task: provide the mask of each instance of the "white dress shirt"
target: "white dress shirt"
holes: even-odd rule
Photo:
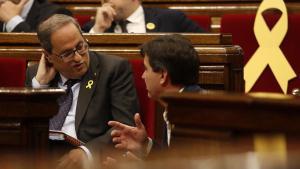
[[[6,23],[4,23],[3,30],[3,32],[5,27],[6,31],[7,32],[12,32],[13,29],[20,23],[26,20],[26,19],[31,8],[33,4],[34,0],[28,0],[26,4],[24,6],[22,10],[20,15],[15,16],[12,18]]]
[[[142,6],[140,5],[136,10],[136,11],[129,16],[126,20],[130,22],[126,26],[128,34],[129,33],[146,33],[145,18],[144,10]],[[117,33],[122,33],[122,31],[121,26],[117,24],[114,29],[114,32]],[[91,33],[95,33],[94,29],[93,28],[88,32]]]

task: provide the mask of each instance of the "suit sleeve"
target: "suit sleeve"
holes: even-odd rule
[[[38,20],[38,24],[36,25],[32,25],[26,21],[26,20],[22,22],[17,25],[16,26],[12,31],[13,32],[35,32],[37,28],[39,23],[51,16],[55,14],[63,14],[67,15],[72,16],[72,13],[68,10],[64,8],[59,7],[55,7],[51,9],[50,7],[46,9],[41,9],[41,12]]]
[[[205,32],[203,28],[202,28],[196,23],[191,20],[183,13],[179,11],[177,11],[175,15],[176,16],[175,19],[176,19],[175,22],[176,23],[178,24],[175,24],[179,26],[179,28],[178,32],[184,32],[201,33]]]
[[[93,22],[95,21],[90,21],[88,22],[82,26],[82,31],[87,33],[91,30],[95,23]]]

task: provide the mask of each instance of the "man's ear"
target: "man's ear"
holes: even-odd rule
[[[163,85],[167,84],[169,77],[168,72],[166,70],[162,70],[161,74],[160,83],[162,85]]]
[[[50,57],[50,53],[45,50],[43,50],[44,55],[47,62],[52,63],[52,58]]]

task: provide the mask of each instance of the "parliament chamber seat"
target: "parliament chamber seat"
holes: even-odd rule
[[[243,15],[223,15],[221,23],[221,33],[228,33],[232,34],[232,40],[233,44],[241,46],[244,52],[244,65],[247,63],[258,47],[258,43],[254,34],[254,28],[255,14],[245,14]],[[300,24],[300,14],[288,14],[288,30],[281,44],[280,43],[280,48],[284,55],[295,72],[297,77],[289,81],[288,86],[288,93],[291,93],[294,88],[299,88],[300,84],[299,73],[300,75],[300,71],[299,56],[300,58],[299,50]],[[250,91],[279,92],[281,93],[282,91],[278,83],[269,66],[268,66],[261,75],[253,87]],[[273,28],[277,21],[280,15],[264,15],[264,18],[269,28]]]
[[[23,87],[25,83],[26,61],[24,58],[15,58],[1,57],[0,55],[0,87]]]
[[[86,23],[87,23],[92,20],[94,16],[90,15],[86,15],[82,14],[83,15],[74,15],[74,17],[77,21],[82,28]]]

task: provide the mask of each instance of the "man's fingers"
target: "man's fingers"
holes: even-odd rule
[[[124,128],[128,126],[126,125],[116,121],[109,121],[108,124],[110,126],[120,130],[124,129]]]
[[[126,149],[126,145],[121,143],[117,144],[115,144],[115,148],[118,149]]]
[[[139,158],[131,152],[129,151],[127,151],[126,154],[126,158],[130,159],[128,160],[137,161],[141,161],[141,159]]]
[[[142,124],[141,118],[139,113],[136,113],[134,117],[134,119],[136,127],[140,129],[144,127],[143,122]]]
[[[111,135],[113,137],[117,137],[121,136],[121,132],[118,130],[112,130]]]
[[[122,139],[119,137],[113,137],[112,140],[113,143],[121,143]]]
[[[64,155],[59,161],[58,166],[57,164],[56,169],[63,169],[67,167],[68,166],[68,162],[67,157],[68,159],[68,154]]]
[[[108,20],[113,21],[114,20],[115,12],[113,9],[105,9],[101,11],[101,12],[103,16],[104,20]]]

